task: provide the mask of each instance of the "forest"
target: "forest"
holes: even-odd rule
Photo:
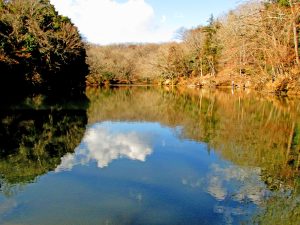
[[[0,50],[1,90],[79,90],[84,91],[85,87],[96,87],[113,84],[148,84],[171,85],[185,85],[203,87],[211,87],[230,86],[236,88],[249,88],[261,91],[277,93],[300,94],[300,60],[299,56],[300,4],[299,0],[266,0],[260,1],[252,0],[245,3],[223,15],[216,18],[212,16],[208,19],[208,23],[176,34],[181,37],[181,41],[175,42],[155,44],[147,43],[142,44],[132,43],[103,46],[84,42],[76,27],[69,18],[58,14],[54,7],[49,0],[0,0]]]
[[[299,56],[300,2],[296,0],[274,0],[272,1],[250,1],[242,4],[237,8],[218,18],[210,17],[207,25],[184,31],[180,34],[182,41],[178,42],[157,44],[134,44],[103,46],[88,45],[87,49],[88,57],[87,61],[90,66],[90,73],[87,77],[87,86],[97,86],[112,83],[130,84],[135,83],[150,83],[170,85],[180,84],[185,85],[214,87],[223,86],[232,86],[242,88],[249,88],[264,91],[279,93],[299,94],[299,76],[300,72],[299,67],[300,60]]]

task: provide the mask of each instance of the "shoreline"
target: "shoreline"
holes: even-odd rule
[[[300,86],[298,90],[292,89],[288,90],[284,89],[283,90],[277,89],[276,91],[276,85],[274,81],[273,86],[268,83],[264,84],[261,88],[257,88],[257,86],[253,85],[245,85],[246,82],[249,82],[249,79],[244,82],[234,82],[233,85],[229,85],[230,81],[229,80],[221,82],[217,82],[217,80],[208,80],[204,83],[195,82],[195,79],[188,79],[183,82],[177,81],[172,83],[167,81],[160,82],[154,81],[150,83],[134,82],[126,84],[122,83],[106,83],[101,85],[95,86],[87,85],[85,89],[95,89],[105,87],[113,87],[111,88],[118,87],[161,87],[176,88],[180,88],[205,89],[214,89],[219,90],[223,89],[235,91],[253,91],[257,93],[265,94],[270,95],[281,97],[300,97]]]

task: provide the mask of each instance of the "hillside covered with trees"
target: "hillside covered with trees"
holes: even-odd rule
[[[107,83],[141,83],[182,84],[204,86],[227,86],[250,87],[257,90],[263,90],[280,93],[287,92],[294,94],[300,93],[300,83],[299,79],[300,71],[299,46],[300,4],[299,0],[268,0],[264,1],[250,1],[241,5],[237,8],[216,19],[212,16],[209,20],[207,25],[188,30],[182,34],[182,42],[178,43],[152,44],[135,44],[104,46],[89,45],[87,51],[91,73],[87,78],[87,86],[98,86]]]
[[[59,90],[82,89],[84,85],[87,68],[85,61],[85,48],[77,29],[72,23],[69,18],[59,15],[49,0],[0,0],[0,69],[1,73],[0,78],[1,90],[17,90],[18,92],[36,90]]]

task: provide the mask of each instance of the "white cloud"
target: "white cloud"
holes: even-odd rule
[[[182,179],[182,184],[189,187],[201,189],[211,195],[218,203],[214,206],[214,213],[222,214],[224,220],[224,224],[234,224],[234,217],[238,215],[249,215],[252,209],[250,208],[240,207],[251,202],[257,205],[261,205],[265,199],[270,194],[265,184],[261,180],[260,176],[262,171],[258,168],[248,167],[242,167],[231,165],[226,165],[212,164],[209,172],[206,177],[196,178],[186,178]],[[242,204],[230,204],[231,201]]]
[[[136,160],[144,162],[148,155],[152,154],[152,150],[149,145],[145,141],[145,137],[135,132],[125,133],[114,133],[110,131],[106,128],[100,124],[97,124],[87,130],[83,139],[82,143],[76,150],[74,154],[68,154],[63,157],[61,164],[57,167],[56,172],[67,170],[71,170],[75,165],[85,165],[92,161],[96,161],[99,168],[103,168],[108,166],[112,161],[121,158],[128,158],[132,160]]]
[[[155,12],[151,5],[150,5],[143,0],[128,0],[127,2],[121,3],[114,0],[51,0],[51,3],[54,4],[59,13],[70,17],[74,23],[79,29],[82,35],[86,37],[89,42],[103,44],[131,42],[163,42],[171,40],[175,29],[167,27],[164,22],[166,18],[162,20],[160,17],[156,18]]]

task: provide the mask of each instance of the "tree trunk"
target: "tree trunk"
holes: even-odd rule
[[[293,21],[293,25],[294,41],[295,50],[296,64],[298,65],[300,64],[299,59],[298,45],[299,45],[298,35],[296,23],[297,22]]]
[[[201,57],[201,70],[200,68],[201,72],[201,78],[203,75],[203,61]]]
[[[292,25],[293,29],[294,43],[295,59],[297,65],[299,65],[300,64],[299,55],[298,44],[299,46],[299,40],[297,28],[296,19],[297,19],[295,14],[293,1],[291,0],[289,1],[292,15],[292,21],[293,19]]]

